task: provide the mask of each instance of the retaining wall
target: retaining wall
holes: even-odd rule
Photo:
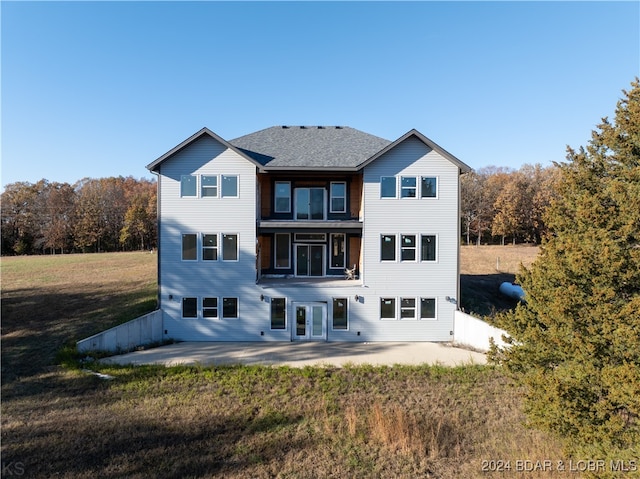
[[[496,345],[501,346],[507,345],[502,339],[502,335],[509,336],[504,330],[494,327],[483,321],[460,311],[456,311],[454,315],[454,344],[465,346],[469,346],[475,349],[486,352],[490,347],[490,338],[493,338]]]
[[[162,331],[162,310],[157,310],[150,313],[97,334],[77,342],[77,348],[79,352],[94,351],[105,351],[114,352],[131,350],[139,346],[156,342],[161,342],[163,338]]]

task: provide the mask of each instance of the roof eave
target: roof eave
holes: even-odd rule
[[[152,172],[156,172],[160,164],[188,146],[192,143],[200,138],[204,135],[207,135],[219,142],[253,164],[258,168],[262,170],[263,166],[233,145],[206,127],[204,127],[193,135],[182,142],[145,167]]]

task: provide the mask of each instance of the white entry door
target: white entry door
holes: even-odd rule
[[[314,303],[293,303],[294,310],[295,322],[292,333],[292,340],[326,340],[327,330],[327,307],[326,303],[312,302]]]

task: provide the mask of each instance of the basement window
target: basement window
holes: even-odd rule
[[[387,319],[391,319],[396,320],[396,302],[395,298],[380,298],[380,318],[384,320]]]
[[[197,297],[183,297],[182,300],[182,318],[197,318]]]

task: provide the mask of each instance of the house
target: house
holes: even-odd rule
[[[459,176],[471,168],[414,129],[392,142],[347,126],[276,126],[227,141],[205,127],[147,166],[158,177],[159,265],[159,301],[165,338],[193,341],[451,341],[459,286]]]

